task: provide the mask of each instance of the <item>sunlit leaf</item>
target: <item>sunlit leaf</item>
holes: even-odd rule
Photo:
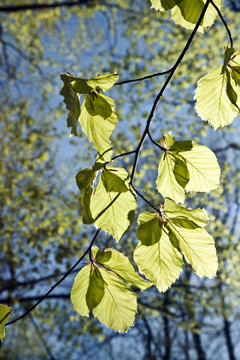
[[[146,212],[145,212],[140,214],[138,218],[139,226],[137,230],[137,237],[141,242],[144,245],[148,246],[153,245],[159,241],[161,237],[162,233],[162,229],[159,222],[159,217],[156,213]]]
[[[152,4],[152,7],[159,11],[164,11],[168,10],[172,8],[177,4],[178,4],[183,0],[150,0]]]
[[[121,168],[108,166],[107,170],[103,170],[102,175],[101,177],[105,188],[109,193],[110,191],[117,192],[124,192],[128,191],[128,187],[126,186],[125,181],[129,178],[128,173],[126,178],[123,178],[127,175],[126,174],[125,170]]]
[[[136,271],[128,258],[121,253],[115,250],[101,251],[96,247],[92,249],[96,261],[103,265],[108,269],[116,273],[123,278],[126,282],[139,288],[142,290],[144,290],[152,285],[152,284],[144,280],[140,277]]]
[[[196,91],[196,98],[197,102],[196,107],[198,113],[203,120],[206,120],[216,129],[220,127],[223,127],[229,124],[236,118],[239,113],[238,107],[230,100],[227,91],[227,84],[228,80],[226,71],[222,73],[222,66],[219,66],[218,68],[210,72],[199,80]]]
[[[117,74],[105,74],[103,75],[99,75],[93,79],[91,79],[87,80],[87,84],[92,88],[95,89],[99,89],[103,91],[104,92],[111,88],[119,78],[119,75]]]
[[[181,254],[171,243],[168,236],[165,232],[166,230],[162,232],[160,240],[155,244],[150,246],[146,246],[139,243],[134,252],[134,259],[138,266],[140,271],[150,280],[155,284],[159,291],[165,291],[178,277],[181,271],[183,263]]]
[[[12,309],[12,308],[6,305],[0,304],[0,340],[4,338],[5,336],[5,334],[4,327],[11,313]]]
[[[201,228],[206,226],[208,222],[208,217],[207,212],[203,209],[189,209],[182,206],[169,199],[166,199],[164,205],[164,212],[167,216],[169,218],[176,224],[182,227],[190,229]]]
[[[204,228],[192,229],[188,229],[180,227],[176,225],[169,221],[167,227],[171,230],[169,233],[170,239],[176,247],[176,238],[178,242],[178,245],[182,252],[186,261],[191,264],[195,272],[199,276],[203,276],[210,277],[215,276],[218,266],[216,251],[213,238]],[[172,237],[171,231],[175,236]]]
[[[214,153],[207,147],[202,145],[194,144],[191,151],[182,153],[182,155],[187,161],[187,165],[189,173],[189,181],[186,186],[186,190],[189,191],[208,192],[219,187],[220,173],[220,168],[216,157]]]
[[[101,301],[104,295],[104,282],[100,272],[98,268],[96,267],[91,266],[90,272],[90,282],[86,296],[86,299],[87,305],[90,311],[92,311]]]
[[[119,277],[108,271],[102,268],[98,268],[104,281],[104,294],[102,299],[98,306],[94,308],[93,312],[96,317],[105,325],[113,329],[120,331],[127,331],[133,324],[135,316],[137,309],[137,305],[136,296],[124,283]]]
[[[109,189],[111,186],[112,179],[110,179],[110,184],[106,184],[109,179],[105,177],[104,182],[105,180],[105,186],[104,185],[102,178],[102,173],[101,175],[99,183],[91,199],[91,204],[90,206],[93,218],[95,219],[95,224],[100,228],[109,233],[118,241],[120,240],[123,235],[129,227],[133,219],[133,213],[136,208],[136,203],[135,196],[129,188],[128,183],[126,179],[128,179],[128,173],[123,169],[120,171],[116,171],[114,174],[124,181],[126,186],[128,187],[128,191],[119,193],[120,192],[107,191],[105,187],[107,186]],[[112,171],[115,168],[111,167]]]
[[[88,290],[90,282],[91,276],[91,265],[85,265],[79,272],[76,277],[75,277],[73,286],[71,290],[71,301],[75,310],[82,316],[88,316],[90,310],[87,304],[87,300],[86,297]]]
[[[82,109],[79,121],[80,121],[83,130],[91,141],[94,143],[94,147],[103,160],[110,161],[112,152],[111,144],[109,139],[117,123],[117,116],[114,107],[114,101],[106,95],[97,93],[95,96],[87,95],[86,99],[82,106]]]

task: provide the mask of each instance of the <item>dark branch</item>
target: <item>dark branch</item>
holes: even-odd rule
[[[91,0],[78,0],[76,1],[65,1],[60,3],[56,2],[55,2],[51,4],[47,3],[39,4],[32,4],[18,5],[0,6],[0,12],[17,12],[29,10],[41,10],[57,8],[62,7],[69,7],[93,3],[93,1]]]
[[[66,279],[69,275],[77,266],[83,259],[92,247],[101,229],[98,229],[95,234],[90,244],[84,253],[72,267],[69,271],[67,271],[63,277],[51,287],[49,291],[43,296],[32,306],[20,316],[13,320],[7,323],[6,323],[5,327],[6,326],[10,325],[25,317],[26,316],[36,308],[44,299],[48,297],[48,296],[60,283]]]
[[[115,83],[115,85],[121,85],[129,83],[141,81],[150,79],[154,77],[161,76],[162,76],[171,72],[172,68],[170,68],[170,69],[163,72],[161,72],[145,76],[144,77],[135,79],[127,80]]]
[[[233,47],[233,40],[231,34],[231,33],[225,20],[222,15],[220,10],[216,5],[213,0],[210,0],[210,2],[217,12],[219,16],[225,27],[229,37],[230,42],[230,46]]]

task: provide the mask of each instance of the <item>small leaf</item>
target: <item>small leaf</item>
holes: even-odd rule
[[[172,8],[176,5],[180,3],[181,3],[182,0],[150,0],[152,4],[152,7],[159,11],[164,11],[168,10]]]
[[[76,177],[76,181],[78,186],[81,191],[81,195],[80,200],[82,204],[84,213],[83,214],[83,223],[88,224],[90,224],[94,222],[94,220],[92,216],[90,206],[90,202],[93,191],[93,183],[96,176],[98,170],[103,167],[103,163],[95,163],[95,164],[92,169],[84,169],[78,172],[77,176]]]
[[[66,105],[67,110],[69,110],[67,121],[67,126],[72,128],[71,130],[71,134],[77,136],[77,125],[80,114],[80,105],[78,96],[72,87],[71,81],[69,76],[63,74],[60,77],[64,84],[60,93],[60,95],[64,96],[64,100],[63,101]]]
[[[226,72],[222,73],[222,66],[219,66],[218,68],[210,72],[199,80],[196,91],[196,99],[197,101],[196,108],[199,115],[203,120],[206,120],[216,129],[220,127],[223,127],[229,124],[236,118],[239,113],[238,107],[230,100],[228,94],[227,90],[227,86],[228,80]]]
[[[134,321],[137,308],[136,295],[116,276],[112,273],[102,268],[98,268],[104,281],[104,294],[102,299],[98,306],[94,308],[93,312],[96,317],[105,325],[113,329],[120,331],[127,331],[132,325]]]
[[[190,229],[182,228],[176,225],[171,222],[169,222],[167,226],[171,231],[169,231],[170,240],[174,242],[173,243],[176,247],[176,238],[178,242],[178,245],[182,252],[186,261],[191,264],[195,272],[198,276],[202,276],[211,277],[216,275],[218,264],[214,242],[213,238],[211,236],[206,230],[202,228],[194,229]],[[175,235],[172,237],[172,233]]]
[[[99,89],[103,91],[104,92],[111,88],[119,78],[119,75],[117,74],[104,74],[98,76],[93,79],[91,79],[87,80],[87,84],[93,89]]]
[[[164,205],[164,212],[167,216],[167,217],[171,219],[172,222],[182,227],[190,229],[202,228],[206,226],[208,222],[208,217],[207,212],[203,209],[188,209],[181,205],[177,204],[173,201],[169,199],[166,199]]]
[[[186,186],[186,190],[189,191],[208,192],[219,187],[220,175],[220,168],[217,159],[215,155],[208,147],[201,145],[194,144],[191,151],[182,153],[182,154],[187,162],[187,165],[189,173],[189,181]]]
[[[115,250],[101,251],[96,247],[92,249],[95,258],[97,262],[103,265],[108,269],[116,273],[123,278],[126,282],[139,288],[142,290],[144,290],[152,285],[152,284],[144,280],[140,277],[136,271],[128,258],[121,253]]]
[[[149,246],[153,245],[159,241],[161,237],[162,233],[162,229],[159,222],[159,218],[156,213],[146,212],[140,214],[138,218],[139,226],[137,230],[137,237],[141,242],[144,245]]]
[[[124,234],[128,229],[133,219],[132,214],[136,207],[136,202],[135,197],[126,181],[125,184],[129,190],[125,192],[121,192],[107,191],[103,183],[102,177],[103,175],[102,173],[101,175],[99,183],[91,199],[90,208],[94,219],[94,223],[100,228],[109,233],[110,233],[118,242]],[[120,170],[115,173],[124,181],[129,177],[127,172],[123,169]]]
[[[86,298],[87,305],[90,311],[92,311],[101,301],[104,295],[104,282],[101,274],[98,268],[91,266],[90,281],[90,283],[87,291]]]
[[[160,292],[164,291],[175,282],[179,275],[181,271],[183,263],[181,254],[171,243],[168,236],[165,232],[166,230],[162,232],[161,237],[159,241],[153,245],[149,246],[142,245],[139,243],[134,252],[134,259],[138,266],[141,272],[150,280],[154,283]]]
[[[71,301],[75,310],[82,316],[88,316],[90,311],[89,307],[88,306],[86,298],[90,282],[91,277],[91,265],[85,265],[79,272],[76,277],[75,277],[73,286],[71,292]]]
[[[126,178],[124,180],[124,176],[126,176],[125,170],[122,174],[122,177],[119,176],[123,169],[122,168],[112,167],[108,166],[106,170],[103,170],[102,174],[102,178],[103,184],[104,186],[107,191],[119,192],[119,193],[128,191],[128,187],[125,185],[124,181],[125,181],[129,178],[128,173]]]
[[[0,304],[0,340],[4,338],[5,336],[5,334],[4,327],[11,313],[12,309],[12,308],[6,305]]]
[[[191,140],[187,140],[181,141],[175,140],[172,134],[173,133],[166,133],[164,136],[164,141],[166,145],[167,148],[175,151],[174,153],[182,152],[191,150],[193,146],[193,144]]]
[[[189,181],[189,173],[187,165],[182,159],[175,155],[174,156],[174,162],[175,162],[173,170],[174,175],[179,185],[183,188],[185,188]]]
[[[94,147],[97,151],[104,161],[111,161],[112,149],[111,144],[109,139],[117,123],[117,116],[114,107],[114,101],[110,98],[103,94],[97,93],[94,97],[87,95],[86,99],[82,106],[82,109],[79,121],[80,121],[83,130],[91,141],[94,143]]]
[[[162,155],[158,170],[158,177],[156,181],[157,189],[163,196],[164,197],[169,197],[177,202],[179,202],[183,203],[185,198],[185,195],[184,188],[180,185],[174,173],[175,162],[172,156],[171,155],[166,153],[167,154]],[[186,170],[186,166],[183,171]],[[185,171],[185,175],[187,176],[187,174]],[[181,178],[179,176],[178,180]],[[179,169],[176,170],[179,171]]]

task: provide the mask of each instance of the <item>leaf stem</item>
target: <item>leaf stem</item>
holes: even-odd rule
[[[138,196],[142,198],[142,200],[146,202],[146,203],[156,211],[159,212],[159,209],[158,209],[145,198],[133,185],[131,182],[130,185],[134,191],[135,191]]]
[[[210,2],[217,12],[221,20],[225,27],[229,37],[230,42],[230,46],[233,47],[233,41],[231,33],[225,20],[220,10],[216,4],[215,4],[213,0],[210,0]]]
[[[48,296],[59,284],[65,280],[68,276],[83,259],[86,255],[91,249],[101,229],[99,227],[96,232],[90,244],[83,254],[78,260],[71,268],[71,269],[66,272],[62,278],[53,285],[45,295],[44,295],[33,305],[20,316],[7,323],[6,324],[5,326],[11,325],[12,324],[23,318],[33,311],[44,299],[48,297]]]
[[[167,150],[166,149],[153,140],[153,139],[150,133],[149,128],[147,133],[152,143],[163,151]]]

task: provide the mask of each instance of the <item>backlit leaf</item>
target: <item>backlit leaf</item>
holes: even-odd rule
[[[183,0],[150,0],[152,4],[152,7],[159,11],[164,11],[168,10],[172,8],[177,4],[178,4]]]
[[[136,296],[124,283],[119,277],[108,271],[102,268],[98,268],[104,281],[104,294],[102,299],[98,306],[94,308],[93,312],[96,317],[105,325],[113,329],[120,331],[127,331],[133,324],[135,316],[137,309],[137,305]]]
[[[134,252],[134,259],[138,266],[140,271],[150,280],[155,284],[159,291],[165,291],[178,277],[181,271],[183,263],[181,254],[171,243],[167,234],[163,230],[161,237],[159,241],[153,245],[149,246],[146,246],[139,243]]]
[[[4,327],[11,313],[12,309],[12,308],[6,305],[0,304],[0,340],[4,338],[5,336],[5,334]]]
[[[91,141],[94,143],[94,148],[96,149],[102,160],[110,161],[112,152],[111,144],[109,139],[117,123],[117,116],[114,107],[114,101],[106,95],[98,93],[94,96],[88,94],[82,106],[82,109],[79,121],[80,121],[83,130]]]
[[[104,282],[100,272],[98,268],[93,266],[91,266],[90,273],[90,282],[86,296],[86,299],[87,305],[90,311],[92,311],[101,301],[103,297],[104,293]]]
[[[87,304],[86,296],[88,291],[89,286],[91,277],[91,265],[85,265],[79,272],[76,277],[75,277],[73,286],[71,292],[71,301],[75,310],[82,316],[88,316],[90,310]]]
[[[95,224],[100,228],[109,233],[118,241],[120,240],[123,235],[129,227],[133,219],[132,215],[136,208],[136,203],[135,196],[129,188],[128,183],[126,179],[128,179],[128,173],[123,169],[115,172],[114,174],[124,181],[129,191],[118,193],[120,192],[107,191],[105,187],[106,186],[110,188],[112,179],[110,179],[110,184],[106,185],[106,181],[108,182],[109,179],[105,177],[105,186],[102,179],[103,174],[101,174],[99,184],[96,189],[91,199],[91,204],[90,206],[93,218],[95,219]]]
[[[159,222],[159,218],[157,214],[149,212],[145,212],[140,214],[138,218],[139,226],[137,230],[137,237],[141,242],[144,245],[148,246],[153,245],[159,241],[161,237],[162,233],[162,229]]]
[[[118,192],[124,192],[128,191],[128,187],[126,186],[125,181],[129,178],[128,173],[126,176],[126,173],[124,169],[115,167],[108,166],[107,170],[103,170],[102,175],[101,177],[105,188],[109,193],[109,191]],[[120,173],[122,173],[122,175],[120,178]],[[125,178],[123,177],[128,176]]]
[[[192,229],[188,229],[180,227],[176,225],[169,221],[167,227],[172,230],[169,232],[170,240],[173,240],[173,243],[176,247],[176,239],[186,261],[191,264],[195,272],[199,276],[203,276],[210,277],[215,276],[218,266],[216,251],[213,238],[211,236],[204,228]],[[175,235],[172,237],[171,231]]]
[[[210,72],[199,80],[196,91],[196,98],[197,102],[196,107],[198,113],[203,120],[206,120],[216,129],[220,127],[223,127],[229,124],[236,118],[239,113],[238,107],[230,100],[227,91],[227,84],[228,80],[226,72],[222,72],[222,66],[219,66],[218,68]]]
[[[144,280],[140,277],[136,271],[128,258],[121,253],[115,250],[101,251],[96,247],[92,249],[96,261],[103,265],[108,269],[116,273],[123,278],[126,282],[139,288],[142,290],[144,290],[152,285],[152,284]]]

